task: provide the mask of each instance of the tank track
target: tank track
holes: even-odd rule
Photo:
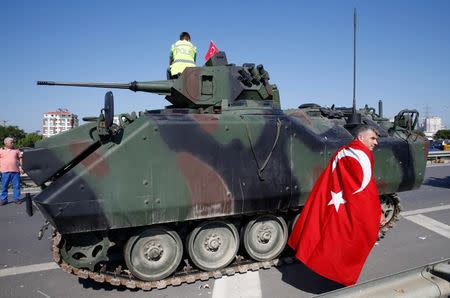
[[[114,286],[124,286],[130,289],[140,289],[148,291],[154,289],[163,289],[169,286],[177,286],[185,283],[190,284],[199,281],[206,281],[212,278],[217,279],[223,276],[231,276],[240,273],[245,273],[249,271],[257,271],[261,269],[268,269],[275,266],[276,267],[286,264],[291,264],[297,261],[294,256],[286,256],[271,260],[272,261],[259,262],[247,259],[237,256],[235,261],[227,267],[223,269],[210,272],[199,271],[187,265],[182,271],[177,272],[171,277],[164,279],[150,282],[139,280],[132,276],[128,270],[124,270],[121,265],[115,268],[108,268],[104,265],[99,272],[95,272],[83,269],[76,268],[64,262],[61,256],[60,251],[61,234],[55,231],[52,240],[52,252],[53,260],[66,272],[74,275],[82,279],[90,279],[100,283],[107,283]]]
[[[238,273],[241,274],[251,271],[258,271],[261,269],[269,269],[273,267],[279,267],[283,265],[293,264],[297,261],[292,250],[286,247],[284,251],[281,253],[281,257],[268,261],[260,262],[245,258],[241,256],[236,256],[236,260],[227,267],[217,271],[206,272],[193,268],[188,264],[180,271],[178,271],[171,277],[156,281],[144,281],[137,279],[127,270],[120,265],[115,268],[109,268],[105,265],[97,272],[76,268],[65,262],[61,256],[60,246],[62,237],[60,233],[54,231],[52,239],[52,256],[54,261],[58,264],[61,269],[82,279],[90,279],[100,283],[106,283],[115,286],[123,286],[132,289],[141,289],[147,291],[154,289],[163,289],[169,286],[178,286],[185,283],[190,284],[199,281],[206,281],[213,278],[216,279],[226,276],[232,276]],[[390,230],[399,219],[401,209],[398,196],[395,194],[386,195],[391,199],[395,206],[393,215],[390,221],[380,228],[379,234],[382,239],[388,230]]]

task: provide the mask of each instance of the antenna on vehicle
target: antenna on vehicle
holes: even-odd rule
[[[346,127],[350,129],[356,126],[357,125],[362,123],[360,114],[356,112],[356,37],[357,21],[357,17],[356,8],[354,8],[354,22],[353,55],[353,99],[352,114],[348,117]]]

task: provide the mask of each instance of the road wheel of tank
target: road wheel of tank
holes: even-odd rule
[[[235,226],[229,222],[223,221],[209,221],[202,223],[198,226],[190,233],[188,241],[188,253],[193,263],[199,268],[206,271],[211,271],[223,268],[232,262],[235,257],[239,247],[239,235]]]
[[[380,227],[379,233],[379,237],[383,237],[388,230],[393,227],[395,223],[399,220],[399,216],[401,211],[401,207],[400,203],[399,198],[396,194],[390,194],[388,195],[384,195],[380,196],[381,208],[383,213],[385,217],[386,223]]]
[[[248,222],[244,230],[243,241],[246,251],[250,257],[258,261],[267,261],[276,258],[283,250],[286,244],[288,236],[288,229],[285,220],[281,217],[270,215],[264,215],[262,216],[258,216]]]
[[[166,227],[160,226],[148,228],[131,237],[126,244],[124,251],[124,258],[128,268],[134,276],[142,280],[149,281],[153,281],[162,279],[172,274],[178,266],[182,258],[183,252],[183,247],[181,239],[177,232]]]

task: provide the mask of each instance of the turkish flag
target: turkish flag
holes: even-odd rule
[[[213,41],[210,41],[209,49],[208,50],[205,56],[205,60],[208,60],[213,56],[219,52],[218,48],[216,46]]]
[[[312,270],[322,276],[346,286],[355,284],[360,274],[366,259],[377,240],[381,213],[380,201],[373,174],[374,161],[372,152],[359,140],[354,140],[346,146],[340,148],[334,155],[314,186],[288,241],[288,245],[296,251],[296,257]]]

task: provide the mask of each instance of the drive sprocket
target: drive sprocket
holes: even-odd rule
[[[115,244],[105,235],[96,233],[83,233],[81,234],[77,234],[63,235],[60,244],[60,250],[62,259],[67,263],[77,268],[84,269],[88,269],[94,272],[94,268],[100,263],[109,261],[108,254],[108,249]]]

